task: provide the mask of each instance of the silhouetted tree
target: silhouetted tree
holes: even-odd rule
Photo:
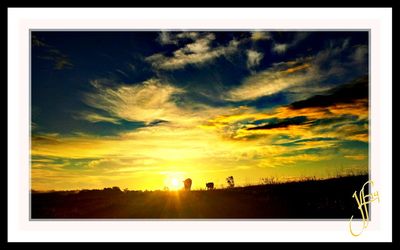
[[[230,176],[226,178],[227,184],[228,182],[228,187],[233,188],[234,186],[234,180],[233,176]]]
[[[110,192],[122,192],[120,188],[116,186],[115,186],[111,188],[110,187],[104,188],[103,187],[103,191]]]
[[[184,185],[184,189],[185,191],[189,191],[191,190],[192,180],[189,178],[187,178],[187,179],[183,181]]]
[[[210,183],[206,183],[206,187],[208,190],[213,189],[214,189],[214,183],[212,182],[208,182]]]

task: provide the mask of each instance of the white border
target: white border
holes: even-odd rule
[[[8,186],[8,241],[79,241],[228,241],[294,241],[298,242],[309,241],[392,241],[392,235],[392,185],[391,181],[392,173],[392,40],[392,10],[387,8],[344,9],[332,8],[323,9],[317,8],[272,8],[198,9],[118,8],[89,9],[53,8],[9,8],[8,13]],[[371,94],[370,98],[371,112],[371,177],[380,193],[381,203],[372,205],[373,217],[367,230],[359,237],[354,237],[349,234],[347,221],[149,221],[29,221],[29,185],[26,181],[29,175],[29,29],[309,29],[371,29]]]

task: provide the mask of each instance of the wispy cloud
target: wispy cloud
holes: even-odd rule
[[[173,38],[170,34],[170,32],[168,32],[162,31],[159,35],[158,39],[159,43],[163,45],[172,44],[177,44],[177,41],[174,39]]]
[[[289,106],[278,108],[270,113],[264,113],[248,107],[220,110],[205,109],[195,111],[195,116],[201,118],[187,126],[174,126],[169,123],[161,122],[154,126],[149,125],[136,130],[126,131],[112,137],[102,137],[91,135],[76,135],[64,136],[57,134],[43,134],[32,138],[32,154],[37,157],[55,157],[73,160],[90,159],[81,161],[79,169],[83,171],[69,171],[70,177],[65,176],[64,181],[73,180],[78,172],[82,175],[85,173],[108,183],[123,183],[120,178],[127,178],[131,184],[134,177],[154,175],[151,183],[146,183],[146,188],[158,188],[163,179],[162,172],[182,172],[189,176],[196,175],[198,181],[204,175],[205,181],[212,168],[213,176],[223,177],[228,172],[233,174],[240,170],[239,166],[246,166],[250,172],[259,169],[298,166],[303,163],[325,161],[342,157],[348,160],[364,161],[367,156],[364,150],[342,151],[347,157],[336,155],[343,147],[341,140],[355,140],[354,136],[366,134],[364,125],[356,125],[357,121],[369,113],[364,106],[359,106],[355,103],[348,103],[339,108],[336,104],[329,107],[306,107],[294,110]],[[110,107],[109,111],[127,118],[142,119],[137,116],[132,117],[133,114],[142,114],[143,110],[139,112],[126,113],[122,111],[136,107],[124,104],[129,95],[135,100],[140,89],[148,93],[147,87],[140,85],[132,92],[128,91],[127,96],[117,89],[112,90],[107,88],[98,92],[97,101]],[[54,163],[37,162],[34,178],[46,175],[54,175],[53,170],[43,168],[44,164],[60,164]],[[358,114],[360,115],[339,119],[340,112]],[[191,118],[189,114],[175,109],[180,107],[174,107],[175,111],[182,115],[181,119]],[[169,101],[173,91],[167,91],[169,98],[164,97],[162,103]],[[142,97],[151,102],[158,103],[147,94]],[[150,86],[157,86],[160,82],[152,82]],[[44,185],[37,179],[34,185]],[[259,125],[261,129],[249,129]],[[94,181],[90,185],[101,185]],[[159,89],[169,88],[163,85]],[[71,162],[64,165],[71,167]],[[97,106],[103,110],[105,106]],[[205,125],[200,126],[201,120]],[[156,118],[152,116],[149,121]],[[160,176],[156,180],[154,176]]]
[[[44,51],[43,55],[40,55],[39,58],[50,61],[53,63],[53,68],[57,70],[72,68],[73,66],[72,62],[70,60],[69,56],[63,53],[62,52],[51,45],[46,43],[36,35],[32,33],[31,39],[31,43],[32,49],[40,49]]]
[[[173,32],[163,31],[159,33],[158,42],[163,45],[167,45],[172,44],[177,45],[181,40],[188,39],[194,40],[198,38],[201,35],[197,32],[184,32],[178,33],[180,32]]]
[[[202,35],[194,41],[186,44],[181,48],[174,51],[172,56],[168,56],[162,53],[157,53],[146,58],[146,61],[150,63],[153,67],[157,69],[168,70],[174,70],[184,68],[187,64],[197,65],[201,65],[205,63],[209,62],[218,57],[230,54],[236,51],[239,43],[237,40],[231,40],[228,45],[224,46],[212,47],[211,42],[215,39],[215,35],[211,33],[207,33]]]
[[[344,75],[352,72],[357,67],[361,67],[366,64],[364,47],[348,48],[348,40],[337,41],[332,42],[329,47],[318,52],[317,54],[306,57],[300,57],[293,60],[275,63],[269,68],[259,72],[244,79],[243,83],[239,86],[232,89],[226,94],[224,98],[231,101],[239,101],[256,99],[264,96],[268,96],[285,90],[289,90],[293,93],[302,93],[303,96],[299,95],[300,98],[305,98],[304,94],[310,94],[326,90],[322,82],[331,77],[339,78]],[[352,54],[347,61],[341,61],[338,59],[346,53]],[[304,39],[304,35],[298,35],[301,39]]]
[[[254,31],[252,32],[251,33],[251,40],[255,41],[264,40],[268,40],[272,39],[272,37],[270,33],[271,32],[265,31]]]
[[[178,108],[172,100],[173,96],[179,93],[183,93],[184,90],[160,81],[156,79],[150,79],[150,80],[134,85],[120,85],[114,88],[110,87],[105,87],[97,83],[95,84],[96,92],[86,94],[84,101],[87,105],[107,112],[112,116],[131,121],[142,121],[150,123],[155,120],[174,120],[179,114]],[[103,118],[91,116],[91,119],[101,119]]]
[[[360,46],[356,46],[356,47],[353,54],[352,53],[353,60],[359,64],[365,64],[366,60],[367,62],[368,52],[368,47],[365,45],[358,45]]]
[[[273,49],[273,51],[279,54],[284,54],[282,53],[286,52],[287,48],[289,47],[288,44],[282,44],[276,43],[278,44],[274,44]]]
[[[45,42],[40,39],[35,35],[32,35],[31,38],[32,39],[31,42],[32,46],[37,47],[46,47],[48,46]]]
[[[74,66],[67,55],[63,53],[56,49],[48,49],[46,55],[42,56],[40,56],[40,58],[51,61],[53,64],[53,68],[57,70],[68,69],[72,68]]]
[[[320,95],[315,95],[301,101],[297,101],[289,105],[285,106],[279,107],[269,112],[262,112],[244,108],[242,113],[238,113],[231,115],[225,115],[216,117],[208,121],[204,126],[217,131],[234,140],[258,140],[261,138],[277,138],[283,135],[288,135],[296,137],[296,143],[290,144],[299,146],[300,138],[308,140],[307,143],[312,144],[321,143],[314,140],[309,140],[311,138],[338,138],[338,140],[352,140],[364,142],[368,142],[368,82],[366,78],[361,78],[336,88],[331,89]],[[332,144],[331,140],[329,143],[321,142],[324,144]]]
[[[247,57],[247,67],[251,69],[252,68],[260,64],[261,61],[263,57],[263,53],[253,50],[248,50],[246,51]]]
[[[124,76],[125,77],[129,77],[129,75],[122,70],[118,69],[116,71],[120,74]]]
[[[266,70],[260,72],[245,79],[243,84],[240,86],[231,90],[225,97],[227,100],[238,101],[255,99],[267,95],[271,95],[296,85],[301,85],[310,80],[315,79],[317,75],[313,66],[302,59],[303,62],[287,62],[283,68],[282,65],[276,65]]]
[[[274,42],[274,44],[272,48],[272,51],[279,54],[283,54],[284,53],[289,49],[296,46],[297,45],[308,37],[310,33],[306,32],[296,32],[292,40],[292,41],[285,43]]]
[[[186,94],[186,90],[175,86],[169,83],[156,78],[152,78],[143,82],[134,84],[117,84],[104,79],[99,79],[91,81],[94,91],[86,93],[83,97],[82,101],[92,108],[98,109],[100,112],[88,111],[83,111],[75,114],[75,118],[93,122],[108,122],[116,124],[120,124],[122,120],[129,121],[138,121],[143,122],[148,126],[167,126],[172,128],[181,127],[195,127],[201,125],[206,120],[217,115],[229,115],[238,112],[238,109],[230,106],[214,107],[204,104],[183,99],[182,96]]]
[[[91,112],[83,111],[73,115],[74,118],[84,120],[95,123],[100,122],[107,122],[115,124],[120,124],[120,120],[116,118],[108,116],[105,116],[97,113]]]
[[[362,160],[366,159],[367,156],[362,154],[357,154],[359,155],[345,155],[344,157],[348,159],[355,160]]]

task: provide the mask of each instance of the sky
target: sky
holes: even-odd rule
[[[369,79],[368,32],[320,31],[305,32],[297,31],[187,31],[68,31],[32,31],[31,36],[31,188],[35,190],[61,190],[98,189],[115,186],[132,190],[161,190],[166,187],[174,188],[186,178],[192,178],[194,189],[205,189],[205,182],[214,182],[217,188],[227,187],[226,178],[233,175],[236,186],[258,184],[267,179],[286,181],[302,179],[310,177],[325,178],[368,171],[369,123]]]

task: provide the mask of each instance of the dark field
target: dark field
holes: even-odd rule
[[[356,200],[352,196],[355,191],[359,192],[362,186],[368,179],[368,175],[345,177],[326,180],[316,180],[278,184],[273,184],[204,191],[170,191],[154,191],[150,192],[132,191],[123,192],[118,190],[87,190],[76,192],[71,191],[44,193],[33,193],[31,199],[32,210],[31,211],[31,219],[63,218],[76,219],[81,218],[94,219],[98,218],[107,219],[118,218],[122,219],[137,218],[159,218],[206,219],[210,218],[233,219],[261,218],[266,219],[288,219],[292,218],[311,219],[336,218],[349,219],[353,214],[355,218],[360,218],[360,212],[357,208]],[[366,195],[369,189],[364,189]]]

